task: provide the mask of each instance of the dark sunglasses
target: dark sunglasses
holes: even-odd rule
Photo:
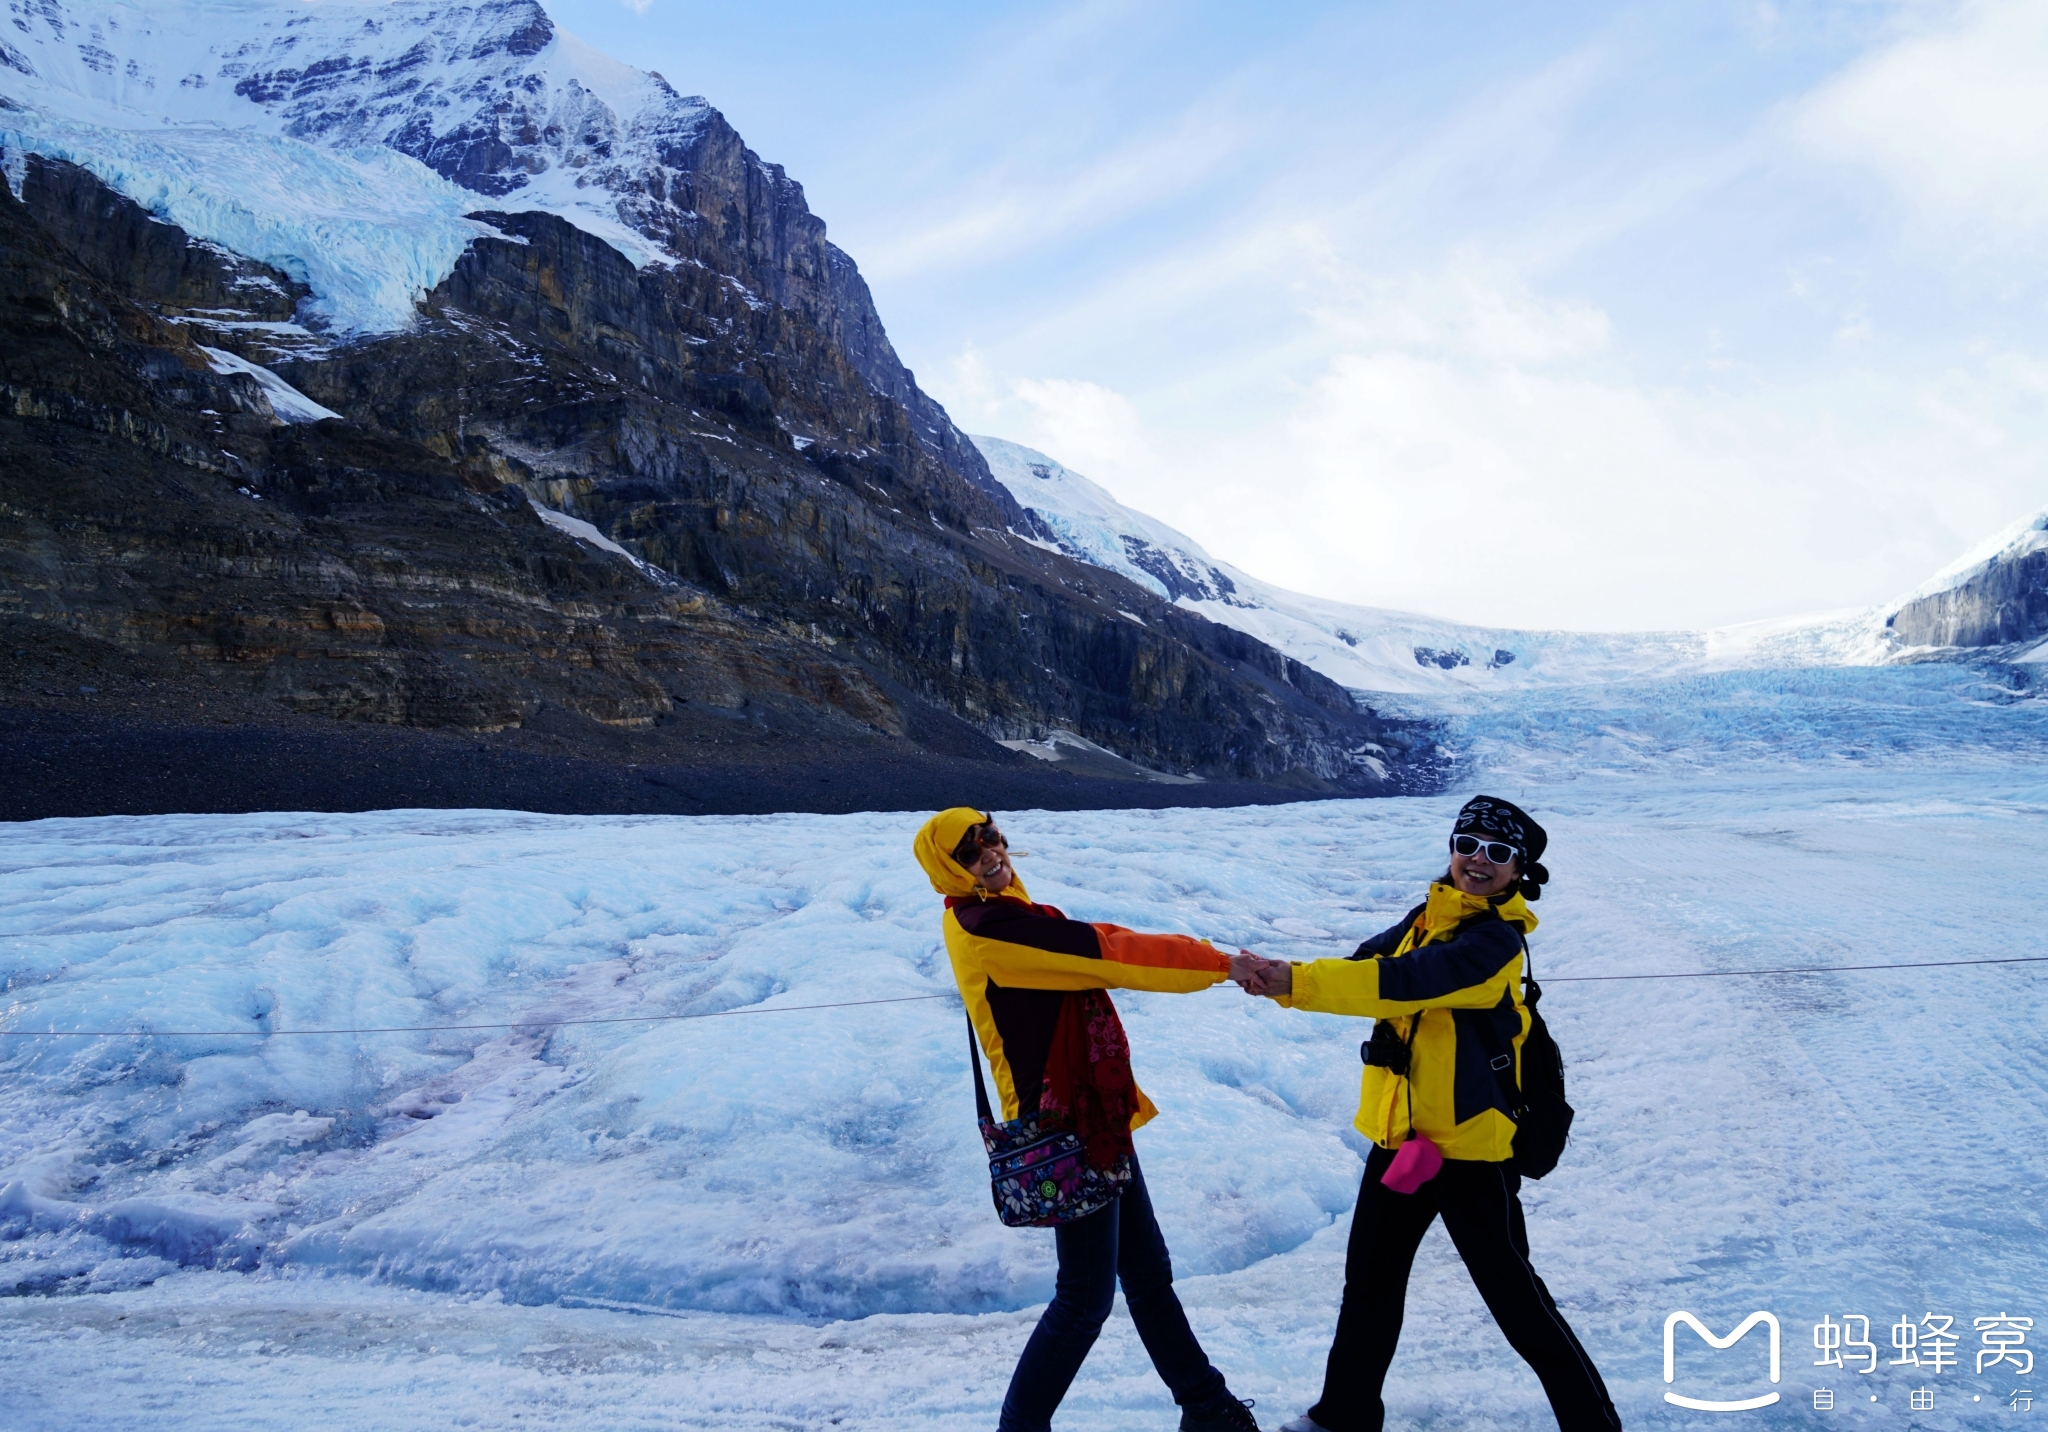
[[[1515,858],[1517,851],[1515,847],[1504,842],[1486,841],[1468,834],[1457,834],[1450,837],[1450,849],[1457,855],[1469,857],[1483,852],[1486,860],[1494,864],[1505,865]]]
[[[981,863],[987,852],[1006,848],[1007,840],[993,822],[970,828],[953,853],[954,860],[963,867],[971,871]]]

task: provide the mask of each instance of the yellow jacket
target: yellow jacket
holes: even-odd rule
[[[1447,1158],[1498,1161],[1510,1158],[1516,1126],[1509,1110],[1531,1017],[1522,1002],[1523,940],[1539,923],[1519,893],[1497,903],[1438,882],[1404,921],[1363,944],[1353,956],[1294,965],[1292,996],[1279,1002],[1300,1009],[1392,1020],[1394,1032],[1409,1045],[1410,1065],[1407,1077],[1373,1063],[1364,1068],[1355,1128],[1382,1147],[1397,1147],[1414,1127],[1437,1144]]]
[[[1067,991],[1123,988],[1172,992],[1196,992],[1228,978],[1228,957],[1206,942],[1188,936],[1144,934],[1117,925],[1070,920],[1054,907],[1032,903],[1020,879],[999,895],[985,892],[949,855],[969,828],[987,817],[971,808],[955,808],[933,817],[918,834],[913,849],[936,890],[947,896],[942,928],[950,963],[999,1096],[1001,1120],[1009,1121],[1037,1107],[1048,1049]],[[1158,1112],[1140,1089],[1134,1129]]]

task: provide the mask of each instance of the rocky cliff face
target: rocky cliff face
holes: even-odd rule
[[[972,745],[948,712],[991,735],[1065,726],[1157,768],[1363,794],[1427,782],[1422,737],[1357,711],[1344,691],[1251,639],[1178,611],[1119,578],[1048,555],[1007,534],[1008,515],[801,310],[762,302],[707,266],[637,269],[609,245],[549,214],[484,213],[507,237],[479,241],[426,303],[414,331],[333,348],[275,322],[292,280],[187,239],[67,165],[30,158],[20,201],[0,199],[6,342],[0,448],[11,531],[0,547],[9,631],[58,630],[160,673],[169,693],[187,676],[310,715],[476,731],[525,727],[566,712],[591,728],[640,729],[714,740],[735,719],[834,738]],[[263,372],[220,372],[231,354],[274,369],[346,421],[281,423]],[[533,502],[585,519],[633,551],[637,564],[547,526]]]
[[[750,700],[780,705],[848,732],[901,730],[901,714],[865,671],[682,584],[653,582],[628,563],[547,528],[523,498],[416,443],[364,424],[281,422],[262,383],[243,372],[222,372],[194,337],[233,334],[220,323],[260,323],[290,281],[189,242],[69,166],[29,159],[22,203],[0,191],[0,500],[9,517],[0,548],[0,608],[22,659],[52,635],[100,648],[161,682],[163,703],[181,713],[196,689],[255,696],[300,712],[484,732],[519,725],[551,706],[599,725],[648,726],[685,708],[734,711]],[[211,331],[190,320],[185,305],[206,308]],[[233,311],[223,301],[254,295],[259,306]]]
[[[1022,541],[1034,523],[895,355],[862,278],[782,169],[757,157],[709,104],[579,45],[532,0],[299,4],[198,0],[133,12],[44,1],[22,14],[0,93],[20,200],[6,207],[8,466],[0,481],[18,526],[0,538],[12,621],[70,633],[308,714],[477,731],[525,730],[557,711],[611,731],[686,729],[705,712],[772,712],[791,729],[997,753],[989,741],[1065,728],[1147,767],[1314,791],[1370,793],[1427,784],[1432,742],[1357,708],[1345,690],[1256,640],[1169,605],[1145,587]],[[235,162],[341,151],[398,150],[478,197],[467,221],[448,186],[398,159],[459,253],[398,332],[301,328],[309,261],[325,210],[237,228],[276,246],[260,264],[148,216],[80,168],[17,151],[56,144],[121,185],[146,195],[173,190],[137,169],[170,154],[201,171],[242,135],[270,136]],[[376,252],[374,205],[342,183],[355,254]],[[207,123],[207,146],[135,139],[165,114]],[[244,202],[212,180],[195,226]],[[417,265],[425,252],[394,218],[390,250]],[[276,186],[247,202],[292,206]]]
[[[750,303],[707,269],[635,270],[605,245],[551,215],[482,213],[512,239],[479,241],[425,306],[421,328],[279,370],[329,407],[364,414],[590,521],[677,577],[804,630],[998,735],[1069,726],[1135,758],[1167,769],[1360,789],[1383,733],[1340,688],[1254,641],[1180,612],[1116,577],[1047,555],[1008,533],[1008,513],[920,441],[915,417],[865,384],[841,351],[791,309]],[[454,390],[435,379],[452,362],[463,378]]]
[[[2048,636],[2048,516],[2043,516],[2007,542],[1995,555],[1966,569],[1939,590],[1906,601],[1888,623],[1893,636],[1909,647],[1982,648],[2033,642]]]

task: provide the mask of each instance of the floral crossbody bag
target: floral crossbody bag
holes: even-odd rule
[[[980,1049],[969,1017],[970,1064],[974,1075],[980,1133],[988,1156],[993,1202],[1003,1224],[1013,1227],[1047,1227],[1067,1223],[1095,1213],[1119,1197],[1133,1176],[1130,1154],[1119,1154],[1107,1170],[1091,1166],[1082,1140],[1065,1113],[1031,1114],[1012,1121],[996,1122],[990,1103],[980,1063]]]

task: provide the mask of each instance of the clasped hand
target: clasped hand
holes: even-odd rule
[[[1229,978],[1249,994],[1268,997],[1289,996],[1292,992],[1292,965],[1286,961],[1265,959],[1245,949],[1229,957]]]

